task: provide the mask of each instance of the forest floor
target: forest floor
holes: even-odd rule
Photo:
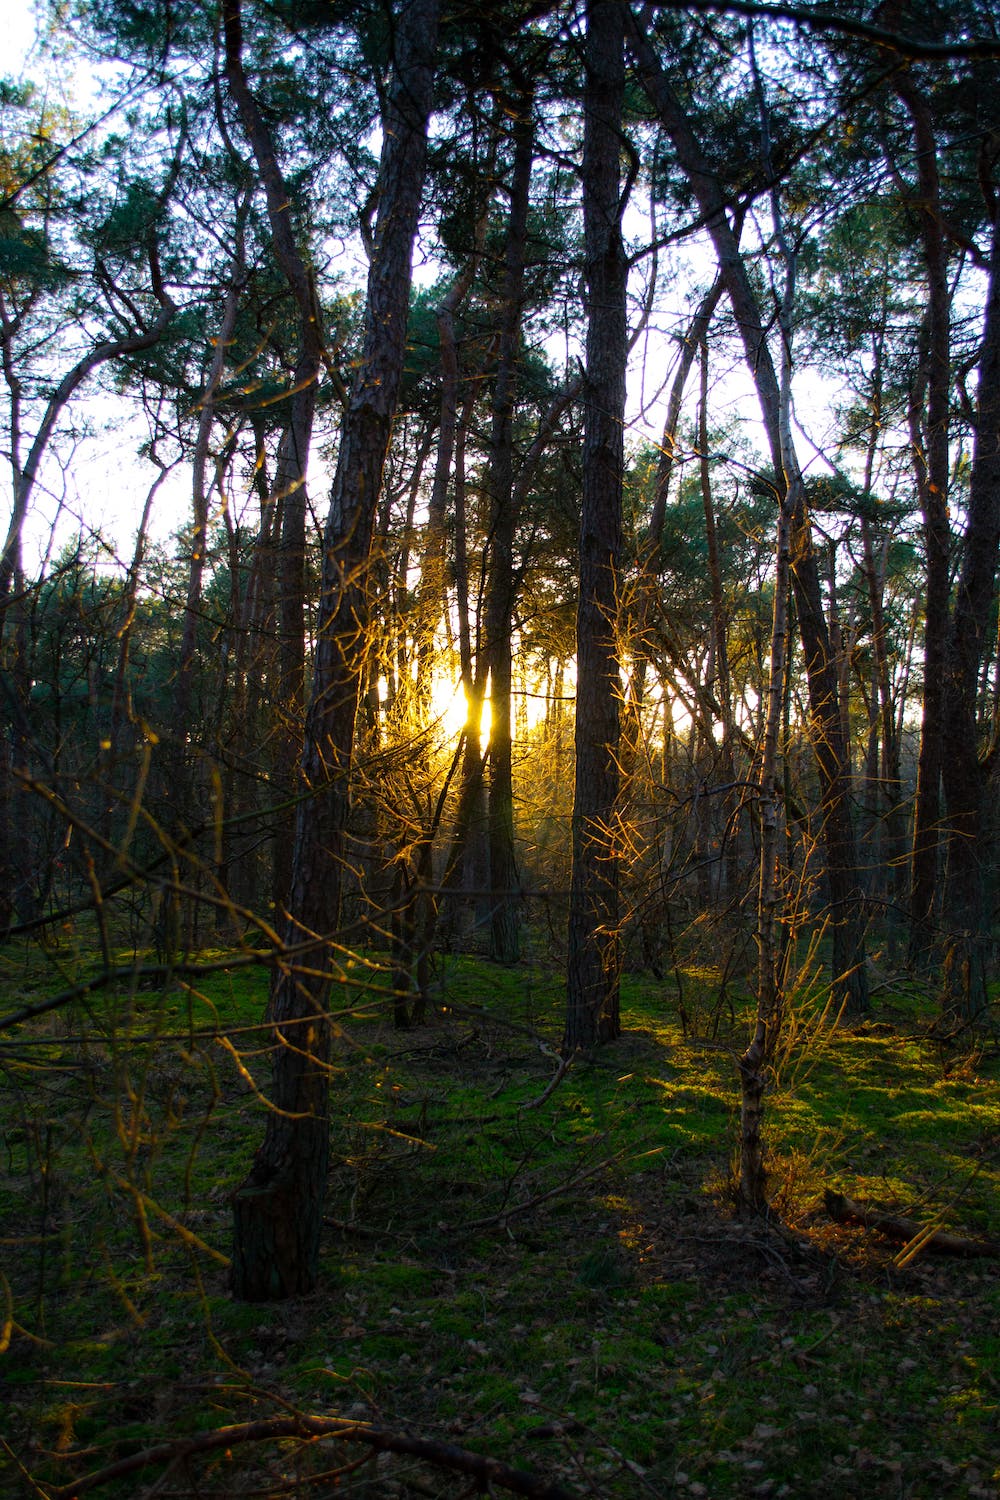
[[[1000,1238],[1000,1060],[995,1039],[948,1049],[933,1041],[933,1011],[906,988],[888,989],[865,1022],[838,1025],[814,992],[795,1008],[767,1102],[772,1220],[744,1221],[732,1209],[737,1066],[749,1019],[741,1004],[716,1006],[713,974],[685,974],[687,1031],[679,1025],[675,981],[625,980],[622,1040],[557,1076],[562,986],[556,968],[448,958],[439,967],[431,1022],[401,1033],[388,1022],[384,978],[345,958],[343,1027],[333,1083],[333,1158],[320,1290],[288,1304],[237,1305],[226,1292],[231,1196],[263,1130],[265,976],[255,969],[211,974],[164,992],[96,991],[0,1036],[0,1258],[2,1495],[453,1497],[479,1493],[476,1478],[344,1441],[229,1441],[212,1435],[224,1426],[298,1414],[335,1416],[501,1459],[578,1497],[1000,1497],[1000,1258],[947,1257],[830,1220],[825,1188],[973,1238]],[[0,971],[4,1012],[52,994],[88,955],[5,952]],[[83,1478],[161,1444],[159,1458],[87,1489]]]

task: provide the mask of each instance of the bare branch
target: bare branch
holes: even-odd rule
[[[441,1441],[416,1437],[341,1418],[312,1416],[303,1414],[261,1420],[228,1426],[195,1437],[162,1444],[132,1454],[63,1486],[51,1489],[48,1500],[70,1500],[152,1465],[173,1464],[186,1458],[250,1443],[299,1438],[306,1442],[332,1438],[347,1442],[362,1442],[375,1450],[416,1457],[436,1467],[472,1477],[484,1493],[498,1487],[533,1500],[577,1500],[570,1490],[529,1472],[513,1468],[499,1460]]]
[[[684,0],[683,9],[697,12],[728,13],[754,18],[792,21],[819,31],[831,31],[863,41],[868,41],[911,59],[941,60],[983,58],[1000,58],[1000,39],[976,38],[953,42],[929,42],[846,16],[819,12],[805,6],[785,4],[760,4],[753,0]]]

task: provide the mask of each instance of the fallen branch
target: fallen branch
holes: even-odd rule
[[[914,1255],[924,1248],[933,1253],[970,1257],[985,1257],[1000,1256],[1000,1243],[995,1241],[971,1239],[939,1229],[932,1229],[911,1218],[888,1214],[874,1207],[860,1203],[840,1193],[827,1189],[824,1194],[825,1206],[831,1218],[840,1223],[852,1223],[876,1230],[895,1242],[914,1247]]]
[[[505,1227],[511,1218],[529,1212],[541,1204],[571,1191],[611,1166],[620,1159],[620,1154],[616,1154],[572,1175],[563,1182],[548,1190],[506,1207],[497,1213],[483,1218],[456,1224],[438,1223],[438,1231],[452,1234],[476,1232],[486,1228]]]
[[[364,1443],[376,1451],[392,1452],[418,1458],[436,1467],[472,1477],[484,1492],[496,1486],[531,1500],[577,1500],[569,1490],[526,1471],[516,1470],[501,1461],[443,1442],[402,1434],[344,1418],[292,1415],[228,1426],[192,1437],[161,1444],[120,1459],[69,1484],[48,1489],[48,1500],[70,1500],[151,1465],[171,1465],[188,1458],[249,1443],[287,1439],[310,1441],[334,1438],[340,1441]]]
[[[553,1076],[541,1094],[518,1107],[520,1112],[524,1112],[541,1107],[551,1096],[562,1081],[576,1060],[579,1053],[575,1052],[567,1056],[557,1059],[558,1065]],[[547,1055],[552,1056],[552,1051],[541,1042],[538,1047]]]

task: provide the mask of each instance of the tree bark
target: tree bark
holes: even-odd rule
[[[627,342],[626,308],[627,268],[620,223],[624,205],[619,176],[625,77],[623,14],[614,0],[588,0],[585,62],[583,196],[588,315],[577,641],[576,764],[572,826],[573,848],[568,941],[567,1011],[562,1049],[567,1054],[615,1039],[620,1033],[619,986],[620,965],[618,852],[614,833],[619,791],[620,683],[617,636],[618,584],[622,534],[623,439]]]
[[[276,459],[273,497],[281,516],[276,573],[277,680],[272,698],[279,711],[272,774],[279,799],[288,809],[277,814],[274,844],[273,893],[277,911],[286,901],[291,880],[294,820],[291,800],[298,791],[297,765],[301,753],[305,682],[305,629],[304,624],[306,483],[311,440],[324,347],[322,316],[311,269],[297,242],[290,198],[271,132],[247,80],[242,58],[243,38],[240,0],[223,0],[223,24],[226,78],[264,188],[274,252],[295,303],[298,317],[298,338],[289,411]]]
[[[181,767],[183,752],[189,733],[197,649],[198,628],[201,618],[202,585],[207,547],[210,487],[208,481],[211,434],[215,416],[215,398],[222,379],[228,349],[236,324],[245,270],[242,225],[237,225],[237,252],[218,330],[215,336],[213,353],[205,386],[198,397],[198,424],[192,464],[192,518],[191,551],[188,563],[188,581],[178,662],[173,698],[173,734],[178,753],[177,768]]]
[[[992,253],[978,377],[977,410],[966,528],[946,658],[943,777],[948,818],[948,854],[945,904],[950,948],[944,1006],[963,1020],[975,1020],[987,1007],[985,946],[989,923],[985,870],[985,805],[989,764],[979,754],[978,684],[991,608],[994,602],[1000,528],[1000,214],[994,206]]]
[[[365,581],[381,479],[403,367],[413,249],[423,184],[439,10],[438,0],[412,0],[399,14],[395,38],[393,80],[384,119],[379,213],[369,275],[362,356],[343,421],[337,466],[326,525],[314,675],[307,718],[301,775],[310,795],[297,812],[289,918],[284,931],[289,947],[304,935],[333,936],[339,927],[354,731],[367,634]],[[233,1295],[248,1300],[276,1299],[310,1291],[318,1280],[320,1236],[329,1157],[330,1024],[328,1002],[332,976],[320,953],[300,971],[287,959],[276,968],[269,1009],[274,1028],[273,1085],[265,1135],[247,1179],[234,1195],[234,1244],[231,1274]]]
[[[945,683],[949,610],[951,534],[948,512],[950,353],[950,299],[935,136],[931,108],[909,73],[901,72],[896,79],[896,92],[912,117],[918,180],[918,211],[921,245],[927,276],[927,300],[919,344],[920,360],[909,398],[909,417],[915,478],[923,521],[925,568],[922,717],[912,841],[910,904],[910,952],[912,960],[925,963],[932,949],[932,928],[940,871],[942,757],[944,746]]]
[[[518,877],[514,838],[512,747],[512,632],[516,590],[514,551],[519,508],[514,491],[514,414],[519,367],[531,176],[534,158],[533,94],[528,89],[517,98],[510,211],[507,226],[503,291],[492,412],[487,485],[490,499],[490,531],[488,545],[485,649],[490,678],[489,782],[487,812],[491,901],[490,956],[500,963],[516,963],[520,952]]]
[[[708,448],[708,344],[706,327],[701,341],[699,423],[700,479],[705,520],[712,616],[713,680],[705,686],[718,703],[722,736],[718,751],[718,773],[724,785],[732,787],[736,780],[734,749],[735,734],[728,649],[728,619],[723,582],[723,572],[718,541]],[[715,892],[720,899],[735,892],[737,872],[737,848],[734,830],[730,825],[737,806],[733,791],[723,793],[714,816],[722,823],[720,838],[723,846]]]
[[[662,539],[671,478],[674,466],[677,434],[685,387],[696,356],[706,337],[723,288],[718,276],[699,304],[684,335],[680,358],[672,381],[660,445],[653,502],[647,527],[640,545],[633,620],[630,625],[630,650],[634,663],[629,681],[624,752],[627,776],[631,773],[638,751],[640,719],[645,695],[645,682],[652,644],[650,628],[657,605]]]

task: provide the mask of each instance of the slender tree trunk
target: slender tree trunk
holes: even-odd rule
[[[382,190],[369,278],[362,354],[344,420],[326,527],[314,673],[303,753],[303,782],[312,795],[297,814],[286,954],[277,967],[269,1007],[274,1029],[274,1074],[265,1136],[247,1179],[234,1196],[234,1240],[231,1280],[234,1295],[247,1300],[275,1299],[309,1291],[316,1285],[329,1153],[330,976],[321,941],[336,934],[339,925],[354,732],[367,632],[365,578],[382,474],[403,367],[413,248],[423,183],[439,9],[437,0],[413,0],[400,11],[395,37],[393,82],[383,123]],[[317,940],[301,968],[295,963],[295,944]]]
[[[645,684],[652,647],[651,626],[659,604],[660,555],[669,489],[675,461],[677,434],[685,388],[698,351],[702,347],[723,288],[721,278],[717,277],[712,287],[699,304],[685,333],[680,357],[671,386],[661,440],[653,503],[646,532],[641,542],[633,614],[629,629],[629,648],[633,663],[628,686],[623,734],[623,762],[627,780],[638,758],[642,710],[645,697]]]
[[[4,298],[0,295],[0,358],[10,397],[9,449],[13,503],[0,557],[0,668],[7,668],[9,701],[0,700],[0,925],[7,926],[14,915],[30,916],[30,851],[25,836],[25,796],[13,779],[14,771],[27,769],[27,708],[30,689],[22,564],[22,538],[34,488],[58,421],[80,387],[103,365],[154,346],[164,333],[177,308],[163,286],[156,243],[151,238],[149,250],[151,288],[160,306],[159,314],[148,328],[125,338],[98,342],[67,371],[47,401],[34,437],[23,457],[22,405],[23,386],[15,364],[15,326]],[[176,158],[161,197],[164,203],[173,187],[179,162]]]
[[[790,548],[792,499],[788,493],[779,507],[773,613],[765,717],[759,784],[759,824],[760,848],[756,938],[758,951],[756,1020],[753,1038],[739,1060],[741,1093],[738,1196],[743,1209],[756,1214],[767,1210],[767,1180],[763,1139],[764,1095],[767,1071],[783,1018],[783,946],[778,935],[782,900],[779,877],[782,823],[779,787],[779,741],[788,664]]]
[[[235,328],[242,288],[241,254],[233,266],[233,279],[226,296],[206,383],[199,397],[199,419],[192,464],[192,518],[191,551],[188,563],[188,579],[173,705],[173,733],[181,758],[190,730],[198,629],[201,618],[202,585],[208,537],[209,498],[209,451],[215,412],[215,398],[221,381],[227,353]],[[175,798],[179,789],[175,786],[173,792]]]
[[[114,785],[118,760],[122,752],[125,722],[132,712],[129,689],[129,663],[133,630],[147,544],[149,522],[155,495],[174,467],[159,460],[154,449],[153,456],[158,472],[147,493],[136,534],[132,560],[124,582],[122,598],[122,620],[118,630],[118,650],[112,688],[106,747],[102,751],[103,806],[99,830],[109,847],[114,839],[114,815],[117,797]],[[132,795],[142,797],[144,789],[141,782],[132,791]]]
[[[985,821],[988,762],[980,757],[977,693],[989,617],[994,602],[1000,526],[1000,212],[995,205],[991,264],[978,376],[976,424],[965,535],[948,648],[945,698],[943,775],[948,815],[948,857],[945,905],[951,946],[944,1004],[963,1020],[976,1020],[987,1006],[985,949],[989,923],[985,869],[988,842]]]
[[[491,901],[491,956],[501,963],[516,963],[520,951],[518,877],[514,838],[512,751],[512,632],[516,589],[514,551],[519,507],[515,504],[513,424],[519,366],[531,174],[534,157],[533,94],[529,90],[517,98],[510,213],[507,226],[504,281],[493,401],[487,485],[490,497],[490,532],[488,546],[485,647],[490,676],[488,828]]]
[[[482,257],[493,199],[491,191],[474,231],[473,249],[461,271],[454,279],[436,310],[441,362],[441,390],[436,461],[428,511],[417,604],[417,644],[418,662],[431,652],[435,632],[448,607],[447,588],[447,500],[460,424],[460,369],[455,317],[471,291]],[[491,183],[494,174],[497,138],[493,131],[483,166],[487,181]]]
[[[718,773],[724,785],[731,787],[735,781],[734,730],[728,646],[728,624],[711,480],[708,446],[708,348],[706,328],[701,343],[699,419],[700,479],[705,523],[711,599],[714,679],[706,685],[710,694],[717,700],[722,737],[718,752]],[[729,826],[736,804],[736,794],[731,790],[722,794],[713,808],[714,818],[722,823],[718,895],[730,895],[735,889],[737,870],[737,843]]]
[[[223,24],[226,78],[264,188],[274,252],[295,303],[298,317],[298,341],[288,419],[280,443],[275,468],[275,497],[281,516],[276,572],[277,681],[273,695],[279,713],[272,776],[279,800],[274,842],[273,894],[277,911],[286,900],[291,878],[294,822],[293,798],[301,789],[296,772],[301,752],[305,686],[305,634],[304,623],[306,483],[313,425],[324,350],[322,316],[311,269],[296,240],[290,198],[271,132],[250,87],[244,70],[241,0],[223,0]]]
[[[291,878],[294,820],[293,798],[302,791],[298,773],[301,750],[305,686],[305,524],[308,503],[306,477],[317,392],[319,366],[310,350],[300,350],[295,372],[295,387],[288,424],[282,435],[275,466],[274,499],[281,522],[275,556],[276,685],[272,698],[272,711],[276,711],[275,738],[271,769],[272,794],[279,802],[275,823],[272,894],[276,912],[281,910],[286,900]]]
[[[470,390],[464,402],[456,432],[454,478],[454,571],[461,678],[466,704],[459,795],[442,885],[451,892],[463,891],[465,899],[450,914],[450,927],[460,935],[464,924],[461,914],[473,899],[483,908],[476,912],[476,922],[489,920],[484,894],[488,883],[488,848],[485,836],[484,758],[482,750],[482,721],[485,692],[485,666],[483,652],[477,667],[474,661],[468,562],[466,488],[466,436],[475,403],[475,390]]]
[[[909,112],[913,126],[919,198],[918,205],[921,245],[927,276],[927,301],[920,339],[918,372],[910,392],[909,413],[914,471],[923,520],[925,567],[922,718],[912,841],[910,955],[915,962],[927,962],[933,946],[933,921],[940,872],[941,792],[950,578],[951,533],[948,513],[950,354],[950,299],[935,136],[931,108],[909,73],[904,71],[896,75],[896,91]]]
[[[623,437],[627,340],[626,309],[627,269],[621,230],[623,203],[619,173],[625,74],[623,16],[615,0],[588,0],[585,62],[583,195],[588,317],[577,643],[576,764],[572,826],[573,846],[568,943],[567,1014],[562,1048],[567,1054],[616,1038],[620,1032],[619,989],[619,887],[615,824],[619,791],[620,683],[617,638],[618,585],[622,532]]]
[[[266,684],[276,679],[274,626],[276,530],[278,511],[267,470],[264,424],[257,415],[250,416],[254,435],[254,486],[260,505],[260,518],[242,604],[235,654],[235,677],[239,689],[233,717],[240,728],[239,747],[257,747],[270,741],[269,706],[266,702]],[[243,834],[255,852],[252,858],[229,859],[230,893],[246,908],[256,909],[265,891],[272,889],[274,860],[269,846],[274,842],[263,838],[265,824],[272,825],[269,806],[256,829],[243,822]],[[233,818],[244,817],[260,806],[261,788],[258,763],[243,749],[236,748],[230,760],[233,768],[232,791],[226,802]]]

